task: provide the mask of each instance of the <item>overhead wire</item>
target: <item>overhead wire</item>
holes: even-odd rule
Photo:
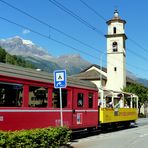
[[[98,57],[91,55],[91,54],[76,48],[72,47],[72,46],[60,41],[50,37],[49,39],[49,36],[43,34],[30,28],[31,27],[27,27],[23,25],[17,23],[6,18],[0,16],[0,20],[1,19],[5,21],[15,25],[19,27],[27,29],[34,33],[39,35],[40,36],[48,39],[60,44],[67,47],[72,49],[76,51],[78,51],[84,54],[93,58],[98,58]]]
[[[0,0],[0,1],[4,3],[10,7],[17,10],[18,11],[28,16],[42,24],[47,26],[60,33],[80,43],[83,44],[83,45],[95,50],[95,51],[99,51],[93,47],[92,46],[85,43],[73,37],[68,34],[67,34],[64,32],[54,27],[43,21],[42,21],[39,19],[33,16],[28,13],[27,13],[24,11],[14,6],[9,3],[2,0]],[[82,0],[79,0],[92,11],[98,16],[104,20],[105,21],[107,21],[104,17],[95,10]],[[146,51],[141,45],[134,41],[135,40],[130,39],[131,41],[135,43],[135,44],[141,48]],[[129,51],[138,57],[142,57],[136,54],[136,53],[132,51],[133,52]],[[143,59],[148,60],[143,57],[140,59]],[[53,2],[50,0],[49,0],[49,1]],[[102,52],[101,49],[100,52]],[[59,2],[58,4],[60,4]],[[104,52],[103,54],[105,54]]]
[[[43,34],[30,28],[23,25],[21,25],[17,23],[6,18],[0,16],[0,20],[1,19],[5,21],[15,25],[19,27],[24,28],[31,31],[32,32],[40,36],[53,41],[64,46],[72,49],[76,51],[78,51],[84,54],[93,58],[97,59],[99,58],[95,56],[81,50],[74,47],[72,47],[72,46],[60,41],[50,37],[49,39],[49,36]]]
[[[0,16],[0,20],[1,19],[5,21],[15,25],[19,27],[27,29],[36,34],[47,39],[51,40],[64,46],[72,49],[76,51],[78,51],[84,54],[93,58],[98,59],[98,57],[92,55],[79,49],[72,47],[72,46],[65,43],[57,40],[53,38],[49,38],[48,36],[41,33],[32,29],[29,27],[27,27],[23,25],[21,25],[6,18]],[[146,71],[148,70],[144,69],[140,68],[142,69],[141,70]],[[132,65],[133,67],[138,68],[136,67]],[[112,64],[112,65],[114,64],[110,63],[108,64]]]
[[[80,21],[80,19],[83,20],[80,16],[77,15],[73,12],[64,6],[60,3],[55,0],[47,0],[50,2],[61,9],[62,10],[69,14],[70,15],[82,23],[84,22]],[[82,0],[80,0],[82,3],[90,9],[101,18],[105,21],[106,21],[106,19],[96,11],[93,9]],[[89,24],[88,21],[87,24]],[[131,64],[127,63],[128,64],[130,65]],[[136,68],[138,67],[136,66],[135,66]],[[91,29],[93,30],[92,27]],[[104,38],[104,33],[103,36]],[[139,56],[138,57],[139,59]]]
[[[103,52],[101,50],[97,49],[94,47],[88,44],[83,42],[72,36],[64,32],[59,29],[58,29],[55,27],[39,19],[24,11],[9,3],[4,1],[5,0],[0,0],[0,2],[1,2],[10,7],[27,16],[44,25],[52,29],[65,36],[75,41],[76,41],[81,44],[98,52]],[[51,36],[50,34],[49,37]]]
[[[141,59],[142,60],[147,62],[148,60],[148,59],[141,55],[137,54],[137,52],[133,51],[130,50],[132,49],[126,48],[128,51],[129,52],[133,54],[137,57]]]
[[[92,11],[98,16],[105,21],[106,21],[106,18],[101,15],[95,10],[87,4],[87,3],[82,0],[79,1],[82,3],[88,8]]]
[[[97,11],[85,2],[83,1],[85,0],[78,0],[90,10],[94,13],[100,18],[104,21],[107,22],[107,19],[99,13],[97,12],[99,11]],[[145,52],[148,53],[148,50],[146,49],[141,45],[130,37],[128,35],[128,40],[130,41]],[[133,51],[128,48],[127,48],[129,52],[133,54],[140,59],[146,61],[147,63],[148,59],[141,55],[140,55]],[[140,67],[138,67],[132,64],[127,63],[129,64],[128,65],[136,67],[139,69],[143,69]]]
[[[85,43],[80,41],[73,37],[65,33],[50,25],[45,22],[44,22],[40,20],[25,12],[18,8],[17,8],[14,6],[2,0],[0,0],[2,2],[8,5],[8,6],[13,8],[28,16],[41,23],[42,24],[43,24],[61,33],[64,35],[67,35],[65,36],[69,37],[74,40],[78,41],[78,42],[83,44],[84,45],[88,46],[88,47],[92,48],[90,45],[86,44]],[[80,50],[79,50],[75,48],[60,41],[56,40],[52,38],[50,39],[53,40],[53,41],[58,43],[64,46],[66,46],[70,48],[75,50],[80,51]],[[45,37],[49,39],[49,37],[42,34],[33,30],[31,31],[43,37]],[[90,56],[88,53],[84,52],[81,50],[81,52],[84,54],[88,54]],[[94,57],[98,59],[99,58],[91,55],[91,57]],[[102,17],[104,20],[106,19]],[[104,54],[103,51],[102,53]],[[48,0],[50,1],[52,0]],[[25,28],[27,28],[26,26]]]
[[[79,16],[73,12],[69,9],[67,8],[63,5],[55,0],[47,0],[62,10],[67,13],[74,18],[89,28],[97,33],[101,34],[99,35],[104,35],[104,33],[100,30],[86,21],[86,20],[83,19]]]
[[[80,2],[93,12],[104,21],[107,22],[107,19],[104,17],[93,8],[85,2],[83,1],[85,0],[79,0]],[[130,41],[138,47],[144,51],[148,53],[148,50],[146,49],[141,45],[130,37],[128,35],[128,40]],[[119,29],[119,31],[120,31],[120,30]]]
[[[85,43],[79,40],[74,37],[70,36],[72,35],[67,34],[64,32],[56,28],[41,20],[37,18],[22,10],[14,6],[9,3],[4,1],[5,0],[0,0],[1,2],[14,9],[22,13],[23,14],[24,14],[29,17],[46,26],[47,26],[52,29],[70,38],[84,45],[85,46],[90,48],[98,52],[98,50],[93,47],[92,46]],[[106,19],[100,15],[95,11],[94,11],[100,18],[101,16],[104,21]],[[81,0],[80,1],[82,2],[89,8],[92,10],[94,10],[86,4],[86,3]],[[101,51],[103,54],[107,54],[104,52],[103,53],[100,49],[100,53]]]

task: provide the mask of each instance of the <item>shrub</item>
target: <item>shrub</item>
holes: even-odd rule
[[[48,148],[59,147],[62,145],[63,145],[67,144],[70,140],[71,131],[68,128],[64,127],[50,128],[52,127],[48,128],[39,129],[25,130],[19,131],[9,132],[11,131],[7,132],[1,131],[0,134],[0,147],[9,148],[9,147],[14,148],[39,148],[37,147]]]

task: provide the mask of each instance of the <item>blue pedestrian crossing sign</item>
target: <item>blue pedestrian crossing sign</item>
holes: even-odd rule
[[[65,88],[67,85],[66,74],[66,70],[57,70],[55,71],[54,72],[54,88]]]

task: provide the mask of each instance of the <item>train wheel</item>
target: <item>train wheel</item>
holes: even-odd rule
[[[124,125],[125,128],[129,128],[130,126],[130,122],[125,122]]]
[[[107,132],[108,128],[107,124],[101,124],[101,131],[103,132]]]
[[[115,132],[117,130],[118,124],[116,123],[112,123],[112,128]]]
[[[90,127],[86,129],[88,130],[87,131],[90,133],[96,130],[98,128],[94,127]]]

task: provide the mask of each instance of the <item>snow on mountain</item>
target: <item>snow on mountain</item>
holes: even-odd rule
[[[21,37],[17,36],[14,37],[6,39],[1,39],[0,42],[0,46],[4,48],[7,52],[13,55],[17,55],[23,57],[28,61],[29,61],[35,64],[40,68],[45,70],[47,69],[51,72],[50,70],[53,70],[58,68],[65,69],[67,70],[68,74],[73,74],[78,73],[85,68],[91,64],[82,58],[77,54],[67,55],[63,55],[58,57],[54,57],[49,54],[46,50],[41,47],[38,46],[31,41],[29,40],[22,39]]]
[[[29,40],[23,40],[25,39],[22,40],[23,44],[30,45],[28,46],[33,45],[35,44],[33,42]]]
[[[43,59],[50,60],[52,57],[46,50],[41,47],[40,47],[36,45],[31,41],[29,40],[25,40],[19,37],[20,36],[16,36],[12,38],[4,39],[0,40],[0,46],[4,48],[7,52],[13,55],[28,56],[34,57],[38,57]]]

